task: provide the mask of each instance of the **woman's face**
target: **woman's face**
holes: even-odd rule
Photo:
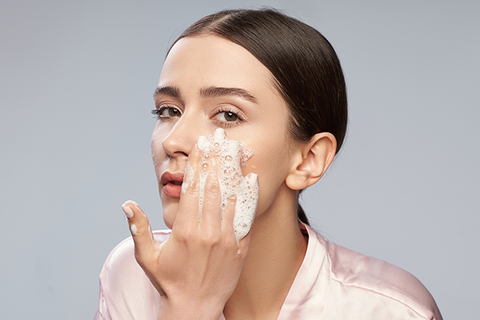
[[[268,209],[276,201],[279,188],[286,188],[284,181],[291,168],[293,150],[287,133],[288,113],[285,102],[274,86],[273,77],[266,67],[244,48],[220,37],[209,35],[183,38],[174,45],[165,61],[155,95],[155,104],[159,118],[152,136],[152,155],[158,182],[163,209],[164,221],[168,227],[172,229],[180,197],[179,188],[174,186],[171,179],[182,180],[189,153],[200,135],[208,136],[220,127],[224,129],[228,138],[240,141],[243,146],[254,150],[254,154],[242,169],[245,176],[252,171],[258,175],[260,193],[257,210],[257,217]]]

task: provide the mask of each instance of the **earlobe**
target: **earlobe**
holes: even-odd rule
[[[332,162],[335,156],[337,143],[333,134],[326,132],[315,134],[309,142],[305,144],[299,149],[291,171],[286,179],[286,183],[289,188],[293,190],[299,190],[304,189],[316,183],[324,174]]]

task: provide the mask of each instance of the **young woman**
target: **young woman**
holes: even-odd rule
[[[223,11],[203,18],[187,29],[172,46],[166,58],[155,94],[157,124],[152,137],[152,155],[158,181],[165,223],[172,231],[152,232],[147,217],[136,203],[128,200],[123,206],[133,236],[117,246],[108,257],[100,276],[101,290],[97,319],[396,319],[442,319],[433,298],[418,280],[408,273],[385,262],[361,255],[327,241],[313,230],[298,202],[299,193],[319,180],[332,162],[344,139],[347,120],[347,104],[345,84],[339,61],[329,42],[313,28],[272,9]],[[213,147],[217,138],[237,147],[232,153],[241,153],[239,145],[252,152],[236,165],[242,171],[235,181],[247,181],[245,190],[259,188],[258,197],[246,204],[256,206],[254,222],[247,234],[239,237],[236,222],[242,188],[225,197],[223,191],[225,154]]]

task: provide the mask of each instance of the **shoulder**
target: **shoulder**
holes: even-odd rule
[[[404,270],[381,260],[366,256],[330,242],[325,241],[327,252],[330,262],[330,270],[332,286],[343,292],[347,292],[360,302],[364,310],[370,307],[377,312],[380,305],[388,306],[394,310],[396,314],[413,315],[409,318],[442,320],[435,302],[432,296],[419,280],[411,274]]]
[[[128,238],[119,243],[110,253],[105,262],[101,273],[100,278],[105,272],[114,273],[125,273],[132,270],[128,270],[133,267],[137,268],[139,267],[135,259],[134,254],[134,245],[133,240],[130,236]],[[170,235],[171,230],[161,230],[159,231],[154,231],[153,233],[156,240],[160,243],[162,243],[167,240]]]
[[[99,308],[97,314],[101,315],[100,319],[120,319],[127,314],[132,315],[133,318],[153,318],[156,316],[159,297],[158,293],[149,280],[142,269],[138,264],[134,255],[134,243],[130,236],[117,245],[111,252],[107,258],[100,274],[100,291]],[[154,236],[157,241],[161,243],[167,240],[170,234],[170,230],[166,231],[154,231]]]

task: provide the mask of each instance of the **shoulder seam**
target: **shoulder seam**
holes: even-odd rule
[[[424,319],[430,320],[434,320],[434,318],[429,318],[425,316],[420,313],[415,309],[402,301],[390,296],[380,292],[363,287],[362,286],[345,284],[345,283],[332,277],[330,277],[331,280],[341,284],[342,285],[346,287],[356,288],[362,290],[371,292],[371,293],[379,295],[391,300],[395,301],[403,305],[412,311],[420,317]]]

